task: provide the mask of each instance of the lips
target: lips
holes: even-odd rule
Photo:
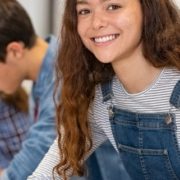
[[[91,38],[91,40],[95,42],[96,43],[105,43],[111,41],[112,41],[118,37],[120,35],[118,34],[113,34],[109,35],[101,36]]]

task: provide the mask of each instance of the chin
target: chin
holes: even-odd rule
[[[111,59],[104,56],[97,56],[99,55],[95,56],[99,62],[107,64],[105,63],[111,63],[113,61]]]
[[[3,92],[7,95],[11,95],[15,93],[15,90],[7,90]]]
[[[112,58],[111,54],[107,54],[107,56],[104,52],[104,54],[95,54],[96,58],[102,63],[112,63],[113,61],[113,56]]]
[[[18,87],[17,88],[13,88],[7,89],[4,93],[8,95],[12,95],[13,94],[17,91]]]
[[[108,59],[103,58],[105,59],[103,59],[97,58],[99,62],[100,62],[105,64],[112,63],[112,60]]]

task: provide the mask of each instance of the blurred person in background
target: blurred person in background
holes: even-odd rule
[[[53,100],[54,83],[55,79],[54,72],[54,65],[58,41],[55,37],[51,35],[45,39],[43,39],[36,35],[35,31],[29,16],[23,7],[15,0],[1,0],[0,3],[0,91],[10,95],[14,93],[20,86],[23,80],[32,80],[33,82],[32,90],[30,95],[29,112],[30,117],[33,124],[28,132],[25,140],[23,141],[21,150],[15,155],[8,167],[1,171],[0,179],[5,180],[24,180],[32,173],[48,150],[50,145],[52,144],[56,136],[55,121],[55,108]]]
[[[32,122],[29,117],[28,110],[28,95],[25,90],[21,87],[17,89],[17,91],[13,94],[7,95],[3,93],[0,94],[0,169],[2,169],[7,168],[9,164],[13,158],[16,153],[18,153],[21,148],[21,145],[26,136],[28,130],[32,124]]]

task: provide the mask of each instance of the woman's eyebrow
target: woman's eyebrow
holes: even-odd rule
[[[78,5],[79,4],[88,4],[87,0],[77,0],[76,4]]]
[[[77,0],[76,4],[88,4],[88,1],[86,0]],[[101,0],[101,2],[112,1],[110,0]]]

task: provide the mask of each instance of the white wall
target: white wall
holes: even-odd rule
[[[35,28],[37,34],[42,37],[46,37],[50,32],[51,28],[50,23],[51,16],[51,12],[52,0],[18,0],[23,6],[27,11],[31,18],[33,24]]]
[[[180,0],[174,0],[175,2],[178,6],[180,9]]]
[[[54,34],[58,36],[59,34],[60,29],[62,24],[62,17],[64,10],[64,0],[53,0],[53,14],[52,19],[53,17],[52,25],[52,29],[53,27],[52,31]]]

